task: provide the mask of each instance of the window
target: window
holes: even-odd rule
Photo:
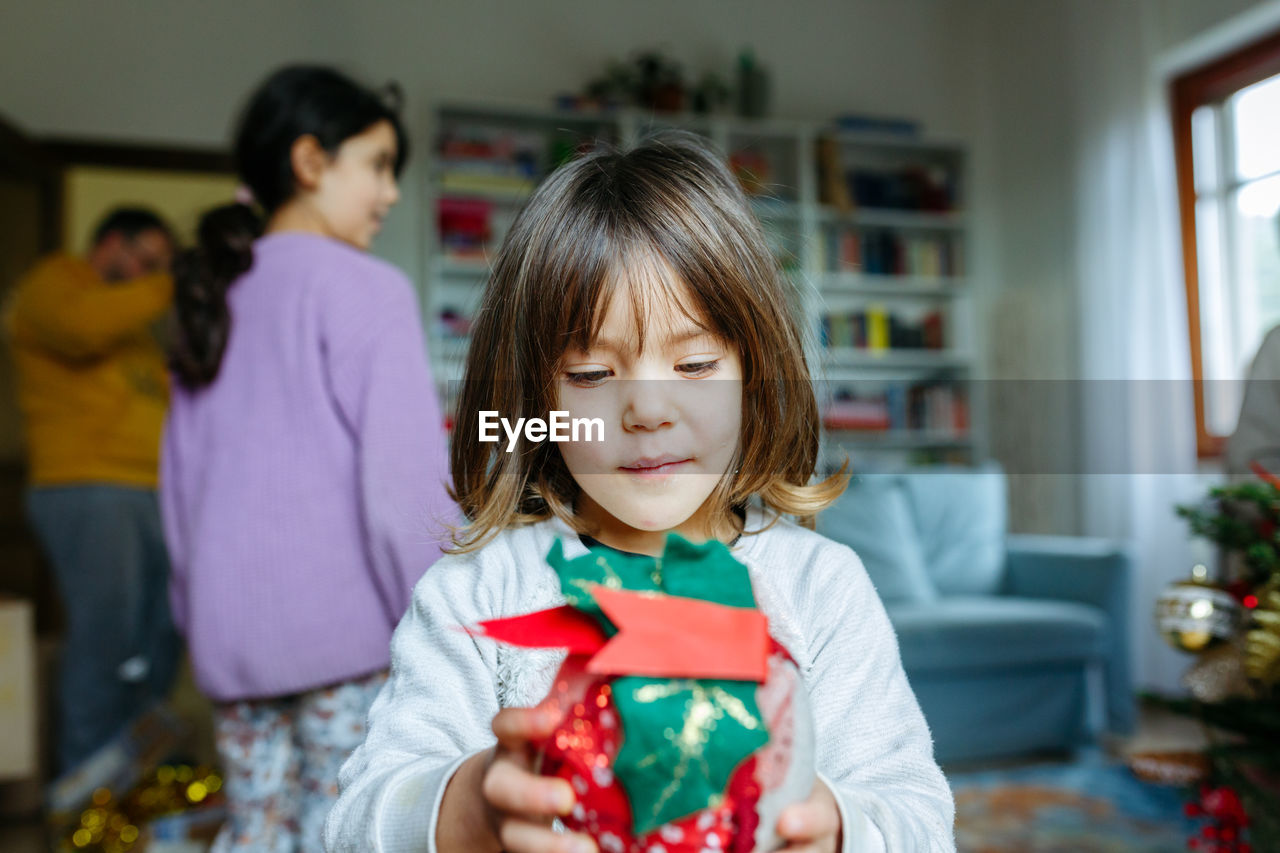
[[[1241,384],[1242,379],[1265,332],[1280,322],[1280,32],[1172,81],[1172,102],[1193,378],[1195,382],[1197,444],[1200,457],[1216,456],[1234,428],[1240,406]]]

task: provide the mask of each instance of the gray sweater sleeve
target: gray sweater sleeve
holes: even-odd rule
[[[947,782],[933,758],[931,736],[903,670],[894,631],[859,559],[847,547],[827,544],[799,589],[798,612],[808,611],[808,684],[815,723],[816,766],[838,797],[845,827],[845,853],[875,849],[940,853],[954,852],[954,802]]]
[[[479,643],[458,628],[488,617],[493,605],[478,559],[446,556],[432,567],[416,586],[412,603],[392,638],[390,679],[370,709],[367,739],[343,766],[339,780],[342,793],[327,820],[325,838],[328,851],[434,851],[435,820],[445,786],[463,759],[495,742],[488,725],[499,708],[496,684],[496,647],[490,643]]]

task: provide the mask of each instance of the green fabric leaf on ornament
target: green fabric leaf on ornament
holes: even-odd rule
[[[546,560],[559,576],[562,593],[570,605],[594,618],[610,637],[616,634],[616,629],[597,604],[590,590],[593,585],[602,585],[609,588],[639,591],[661,591],[660,559],[648,556],[627,554],[606,548],[591,548],[587,555],[570,560],[564,557],[562,543],[558,540],[553,543]]]
[[[664,679],[629,676],[614,680],[613,695],[621,724],[622,744],[612,770],[629,797],[636,835],[642,835],[664,824],[720,803],[734,769],[770,739],[755,697],[757,686],[754,682],[704,679]],[[660,558],[622,553],[608,548],[592,548],[586,556],[566,560],[560,542],[554,543],[547,559],[560,578],[562,592],[571,605],[595,618],[610,637],[617,631],[596,603],[591,591],[596,583],[614,589],[657,592],[737,607],[756,608],[748,570],[720,541],[697,545],[671,533]]]
[[[560,578],[561,592],[572,606],[597,618],[611,636],[615,631],[591,596],[590,587],[596,583],[610,588],[637,591],[655,591],[732,606],[754,608],[756,604],[747,568],[735,559],[723,543],[714,540],[698,546],[675,534],[669,534],[662,557],[623,553],[607,547],[590,548],[588,554],[570,560],[565,558],[561,541],[554,542],[546,560]]]
[[[613,683],[613,696],[622,724],[623,742],[614,763],[614,773],[629,797],[635,834],[642,835],[702,809],[720,806],[733,771],[749,756],[767,743],[770,737],[755,700],[757,684],[742,681],[657,679],[623,676]]]
[[[702,545],[695,545],[675,534],[671,534],[667,538],[664,553],[658,567],[662,591],[672,595],[709,601],[733,607],[755,608],[756,604],[747,567],[733,557],[728,547],[718,541],[710,541]]]

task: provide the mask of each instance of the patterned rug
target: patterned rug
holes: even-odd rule
[[[1184,793],[1182,788],[1151,785],[1138,780],[1125,766],[1090,754],[1073,763],[1035,765],[1013,769],[949,774],[957,807],[956,833],[958,853],[1185,853],[1187,839],[1197,831],[1197,824],[1183,816]]]

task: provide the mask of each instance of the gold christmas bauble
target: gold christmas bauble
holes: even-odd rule
[[[1231,638],[1236,630],[1240,606],[1230,594],[1204,579],[1205,574],[1201,566],[1191,580],[1174,583],[1159,596],[1156,603],[1156,624],[1163,638],[1174,648],[1191,653],[1200,653]]]
[[[1244,667],[1248,676],[1271,688],[1280,682],[1280,580],[1273,580],[1258,590],[1258,606],[1252,613],[1253,625],[1245,639]]]

